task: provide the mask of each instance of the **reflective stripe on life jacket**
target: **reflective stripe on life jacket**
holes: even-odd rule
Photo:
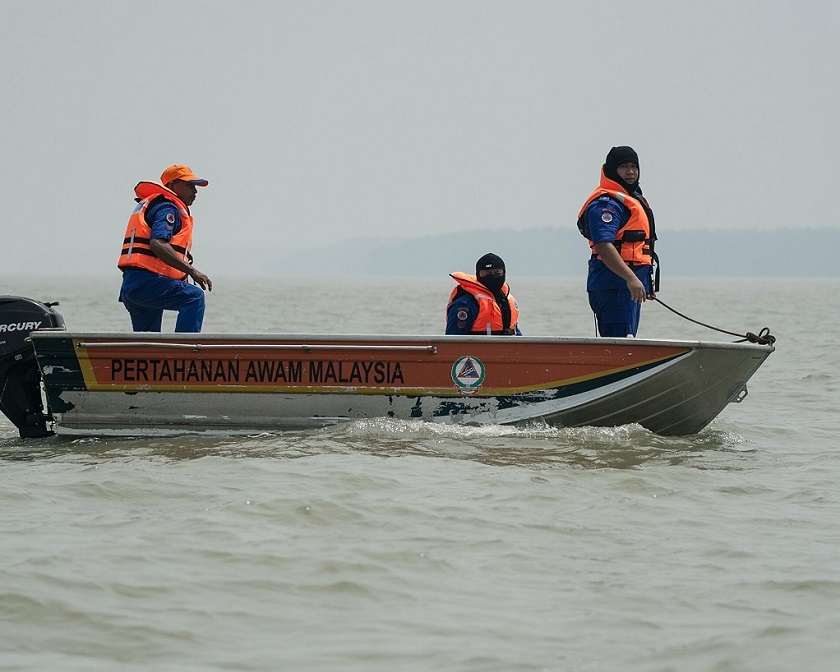
[[[146,220],[145,216],[150,206],[161,198],[170,201],[178,210],[181,221],[181,228],[168,242],[177,253],[181,255],[185,262],[189,263],[192,240],[193,219],[188,208],[173,192],[162,185],[152,182],[141,182],[135,187],[138,203],[131,215],[128,222],[118,263],[119,268],[141,268],[170,278],[183,280],[188,277],[184,272],[169,265],[156,256],[151,248],[151,226]]]
[[[630,266],[649,265],[653,264],[651,226],[645,209],[639,199],[644,197],[631,196],[616,182],[606,177],[602,171],[600,186],[593,191],[587,199],[580,211],[578,217],[580,223],[588,206],[594,201],[602,196],[607,195],[618,201],[631,213],[628,220],[617,232],[613,244],[619,252],[621,257]],[[590,238],[589,243],[593,256],[600,259],[594,249],[594,243]]]
[[[477,276],[460,272],[456,272],[449,275],[459,284],[452,291],[446,312],[457,295],[460,288],[472,295],[478,303],[479,312],[471,328],[472,333],[487,334],[487,327],[489,323],[492,335],[514,335],[519,315],[518,305],[513,297],[509,292],[509,287],[506,282],[502,287],[502,292],[507,299],[510,310],[510,316],[508,324],[504,324],[502,309],[491,292],[482,284],[478,281]]]

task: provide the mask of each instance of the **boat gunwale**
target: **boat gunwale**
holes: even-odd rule
[[[295,347],[304,347],[310,342],[316,345],[331,345],[340,342],[358,343],[374,341],[385,344],[392,343],[465,343],[488,344],[493,343],[571,345],[613,345],[651,347],[671,347],[689,349],[753,349],[769,353],[775,352],[775,345],[743,341],[739,342],[609,337],[553,337],[539,336],[463,335],[335,334],[313,333],[232,333],[210,332],[206,333],[108,332],[70,331],[49,329],[34,331],[29,335],[33,342],[44,339],[94,339],[98,342],[108,338],[117,342],[106,344],[112,347],[129,347],[201,345],[208,341],[250,341],[246,343],[226,343],[221,346],[258,347],[276,342],[296,342]]]

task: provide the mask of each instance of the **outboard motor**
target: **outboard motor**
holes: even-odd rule
[[[34,351],[29,335],[32,331],[43,329],[65,329],[63,317],[52,308],[59,303],[42,303],[28,298],[11,296],[0,296],[0,409],[17,427],[22,438],[51,436],[53,432],[48,428],[49,415],[45,411],[41,388],[41,378]]]

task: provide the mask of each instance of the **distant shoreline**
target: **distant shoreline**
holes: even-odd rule
[[[588,252],[587,242],[573,226],[565,227],[553,226],[519,231],[508,230],[463,232],[406,239],[383,240],[372,238],[342,241],[283,255],[261,269],[265,275],[324,276],[334,269],[348,269],[341,277],[399,277],[410,275],[429,277],[461,270],[470,271],[476,258],[491,250],[503,257],[510,272],[522,276],[547,277],[573,277],[586,275]],[[791,245],[790,238],[779,233],[772,235],[757,230],[739,231],[695,231],[664,231],[656,245],[663,277],[683,276],[774,277],[840,277],[834,245]],[[840,230],[826,228],[798,232],[797,240],[808,241],[838,239]]]
[[[215,279],[223,277],[264,278],[375,278],[444,277],[456,270],[473,271],[475,259],[490,250],[503,257],[511,277],[586,277],[588,255],[587,241],[571,225],[515,230],[472,231],[407,238],[358,238],[333,242],[310,248],[290,250],[276,249],[269,245],[256,252],[239,242],[224,246],[204,243],[198,235],[194,249],[197,267]],[[741,231],[664,231],[656,246],[660,259],[662,277],[735,277],[840,278],[840,266],[837,262],[834,241],[840,238],[840,228],[798,230],[795,244],[781,232]],[[83,260],[62,258],[38,267],[38,271],[16,274],[0,269],[0,294],[5,293],[10,278],[38,277],[111,278],[119,285],[119,273],[115,266],[113,249],[109,246],[88,250],[88,256]],[[102,269],[101,273],[89,273],[92,268]]]

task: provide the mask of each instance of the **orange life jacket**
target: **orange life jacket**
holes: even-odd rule
[[[151,248],[151,225],[145,220],[145,215],[150,205],[159,198],[163,198],[173,203],[179,211],[181,226],[180,230],[172,236],[169,242],[175,251],[180,254],[186,263],[190,263],[189,253],[192,243],[193,219],[187,206],[170,190],[159,183],[151,182],[141,182],[135,187],[138,203],[128,221],[118,264],[119,269],[132,268],[140,268],[174,279],[187,279],[184,272],[169,265],[156,256]]]
[[[459,285],[452,290],[447,310],[458,293],[459,288],[462,288],[476,299],[479,307],[479,312],[471,328],[472,333],[487,334],[487,324],[491,325],[491,333],[497,335],[514,335],[518,322],[519,313],[518,306],[513,296],[509,293],[509,287],[506,282],[502,287],[502,293],[506,298],[510,307],[510,323],[505,331],[501,309],[492,293],[482,284],[478,280],[476,276],[460,272],[449,274]]]
[[[580,222],[587,207],[595,200],[604,195],[608,195],[621,203],[631,213],[628,221],[617,232],[613,243],[619,252],[621,257],[628,265],[635,266],[652,265],[653,261],[650,225],[647,214],[638,198],[630,195],[616,182],[606,177],[602,170],[600,185],[590,194],[579,213],[578,218]],[[588,240],[593,256],[600,259],[594,249],[594,241]]]

